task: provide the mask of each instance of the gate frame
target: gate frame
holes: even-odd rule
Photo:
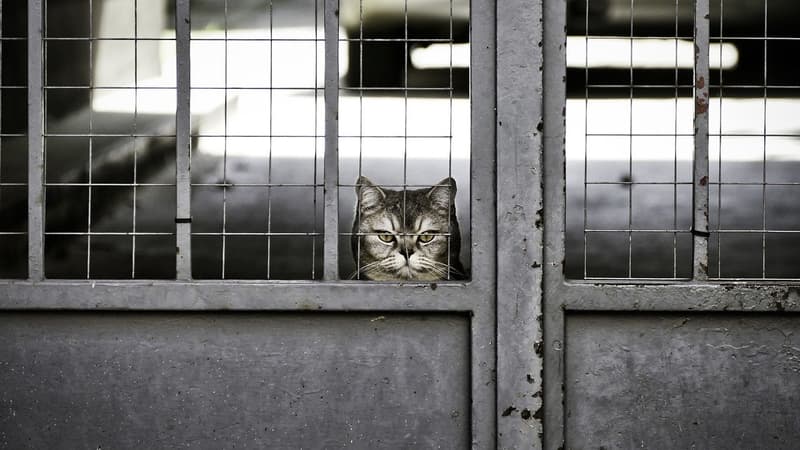
[[[525,323],[534,331],[528,338],[536,337],[536,324],[523,317],[509,318],[508,314],[515,306],[538,307],[524,284],[518,288],[505,283],[502,290],[497,289],[497,259],[503,260],[504,281],[513,281],[516,277],[506,270],[509,261],[498,257],[497,249],[500,245],[509,254],[524,255],[513,236],[497,235],[496,226],[504,217],[496,207],[500,198],[502,210],[517,213],[513,194],[524,195],[528,186],[523,177],[509,183],[505,180],[496,190],[496,173],[510,173],[518,168],[508,153],[497,159],[496,121],[497,111],[496,61],[497,19],[496,0],[472,0],[471,5],[471,149],[471,177],[472,279],[466,282],[418,283],[370,283],[339,281],[200,281],[188,279],[190,259],[188,236],[190,232],[188,153],[190,120],[188,40],[189,26],[189,0],[176,0],[177,104],[177,167],[176,242],[179,249],[176,256],[177,280],[46,280],[44,276],[44,170],[43,33],[42,0],[28,0],[28,133],[29,175],[28,235],[29,277],[25,280],[0,280],[0,315],[4,311],[160,311],[343,312],[410,313],[449,312],[463,315],[470,320],[471,340],[470,400],[472,447],[493,449],[497,444],[497,382],[504,386],[502,396],[507,397],[509,371],[497,372],[498,329],[504,330],[500,340],[516,349],[523,342],[506,333],[513,324]],[[504,38],[510,38],[514,8],[502,8]],[[518,239],[526,229],[524,220],[511,227]],[[327,9],[326,23],[337,18],[338,12]],[[517,89],[509,83],[501,90],[505,96]],[[528,154],[528,144],[514,150],[516,155]],[[326,33],[326,40],[338,41],[337,33]],[[504,304],[498,328],[497,304]],[[501,358],[503,365],[514,352],[508,351]],[[338,236],[337,230],[326,230],[325,236]],[[512,142],[506,133],[503,142],[504,148]],[[336,1],[326,0],[326,6],[337,5]],[[513,3],[523,11],[521,0]],[[512,55],[518,62],[524,54]],[[333,211],[326,199],[326,211]],[[326,249],[334,252],[333,247],[327,242]],[[328,190],[339,187],[326,183]],[[330,59],[336,52],[325,52]]]
[[[544,435],[543,448],[550,450],[566,448],[566,421],[564,404],[566,392],[565,367],[565,316],[570,313],[635,312],[721,313],[728,312],[800,312],[800,281],[708,281],[707,273],[708,207],[708,189],[701,180],[708,173],[708,113],[704,103],[707,99],[708,83],[696,83],[694,194],[694,229],[693,279],[688,281],[626,280],[597,282],[566,279],[564,274],[566,191],[565,147],[566,67],[566,1],[542,0],[544,4],[543,18],[544,30],[544,153],[544,274],[543,306],[544,310]],[[695,41],[700,49],[695,55],[695,79],[708,78],[709,0],[696,0],[695,5]]]

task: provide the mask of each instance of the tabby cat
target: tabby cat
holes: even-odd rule
[[[465,279],[464,269],[459,259],[461,237],[455,209],[456,181],[451,178],[447,178],[429,188],[410,190],[392,190],[375,185],[363,175],[356,182],[357,205],[351,240],[352,250],[358,269],[354,275],[361,279],[382,281],[399,280],[431,281]]]

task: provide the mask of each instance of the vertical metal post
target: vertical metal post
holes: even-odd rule
[[[176,92],[177,98],[176,121],[176,273],[177,280],[191,280],[191,176],[190,172],[191,154],[191,141],[190,137],[191,127],[190,98],[191,89],[190,82],[190,35],[191,31],[190,16],[190,0],[176,0],[176,51],[177,63]]]
[[[338,151],[338,104],[339,72],[338,11],[339,7],[338,0],[324,0],[325,60],[325,142],[324,165],[324,248],[323,252],[324,266],[324,280],[330,281],[338,279],[338,186],[339,182]]]
[[[693,200],[693,280],[706,280],[708,276],[708,251],[709,229],[708,225],[709,195],[709,163],[708,159],[709,131],[709,96],[710,72],[709,65],[710,33],[709,0],[695,0],[695,33],[694,94],[695,98],[694,137],[695,150],[694,155],[693,180],[694,185]]]
[[[543,356],[543,374],[544,434],[542,448],[550,450],[565,448],[565,418],[564,413],[565,381],[564,349],[565,335],[564,284],[566,197],[565,148],[566,128],[566,84],[563,78],[567,72],[566,61],[566,40],[567,18],[566,2],[543,2],[543,61],[544,72],[543,77],[543,150],[544,148],[542,175],[544,182],[543,220],[544,224],[543,301],[543,333],[544,339],[541,349]]]
[[[542,144],[543,119],[542,110],[542,45],[542,3],[523,0],[508,0],[497,5],[497,170],[504,175],[497,178],[497,277],[497,376],[498,448],[540,448],[542,432],[542,330],[541,326],[543,257]]]
[[[42,66],[43,62],[42,53],[43,32],[42,23],[42,0],[28,0],[28,183],[28,275],[30,280],[37,281],[44,279],[44,248],[43,243],[44,231],[43,227],[44,209],[43,118],[43,98],[42,79],[43,73]]]

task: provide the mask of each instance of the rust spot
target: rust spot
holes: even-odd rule
[[[703,176],[699,181],[700,186],[706,186],[708,183],[708,176]]]
[[[543,418],[543,408],[541,407],[537,409],[537,410],[533,415],[534,418],[538,420],[542,420]]]
[[[504,410],[501,415],[504,417],[510,416],[516,409],[515,407],[511,406],[510,406]]]
[[[431,283],[430,286],[431,290],[435,291],[438,287],[439,286],[435,283]]]
[[[704,77],[700,76],[696,81],[695,86],[698,89],[703,89],[705,86],[705,81]]]
[[[520,415],[523,420],[528,420],[530,419],[532,415],[530,411],[531,410],[525,409],[523,410],[522,410]]]
[[[543,357],[543,343],[540,341],[536,342],[535,342],[533,346],[535,352],[538,356]]]
[[[698,115],[705,114],[708,110],[708,106],[707,99],[700,97],[696,97],[696,103],[695,114]]]

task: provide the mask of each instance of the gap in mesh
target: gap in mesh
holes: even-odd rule
[[[45,93],[45,276],[49,278],[94,278],[117,279],[146,278],[174,279],[175,132],[175,35],[168,8],[155,8],[145,0],[131,2],[109,2],[66,6],[58,2],[45,2]],[[62,19],[68,13],[71,20]]]
[[[357,209],[357,181],[361,176],[398,198],[397,224],[389,226],[384,223],[379,227],[390,228],[394,239],[391,252],[407,254],[408,249],[400,245],[409,231],[395,226],[410,216],[412,190],[431,191],[433,186],[452,177],[457,185],[455,204],[462,237],[456,246],[450,238],[438,241],[451,248],[461,247],[459,262],[453,262],[452,267],[462,264],[469,268],[470,133],[466,67],[456,67],[456,57],[452,56],[454,45],[468,41],[467,17],[461,7],[450,11],[450,5],[394,2],[388,23],[366,5],[356,0],[340,2],[340,22],[345,30],[348,61],[344,83],[339,94],[339,206],[340,256],[339,267],[341,278],[360,279],[357,267],[362,265],[361,252],[378,243],[379,230],[365,229],[366,236],[353,236],[354,225],[369,221]],[[417,67],[411,59],[415,49],[436,46],[442,60]],[[422,249],[418,241],[409,241],[410,248]],[[387,281],[401,277],[386,273]],[[448,273],[442,273],[442,279],[449,279]],[[445,256],[443,264],[446,268],[449,262]]]
[[[320,251],[322,196],[317,186],[321,182],[322,144],[319,135],[324,126],[324,107],[320,90],[324,73],[324,44],[319,40],[322,36],[322,3],[318,0],[285,3],[262,0],[248,3],[221,0],[207,4],[192,4],[191,57],[207,62],[208,70],[193,65],[192,84],[193,113],[195,123],[192,160],[192,251],[193,278],[203,279],[317,279],[322,276]]]

